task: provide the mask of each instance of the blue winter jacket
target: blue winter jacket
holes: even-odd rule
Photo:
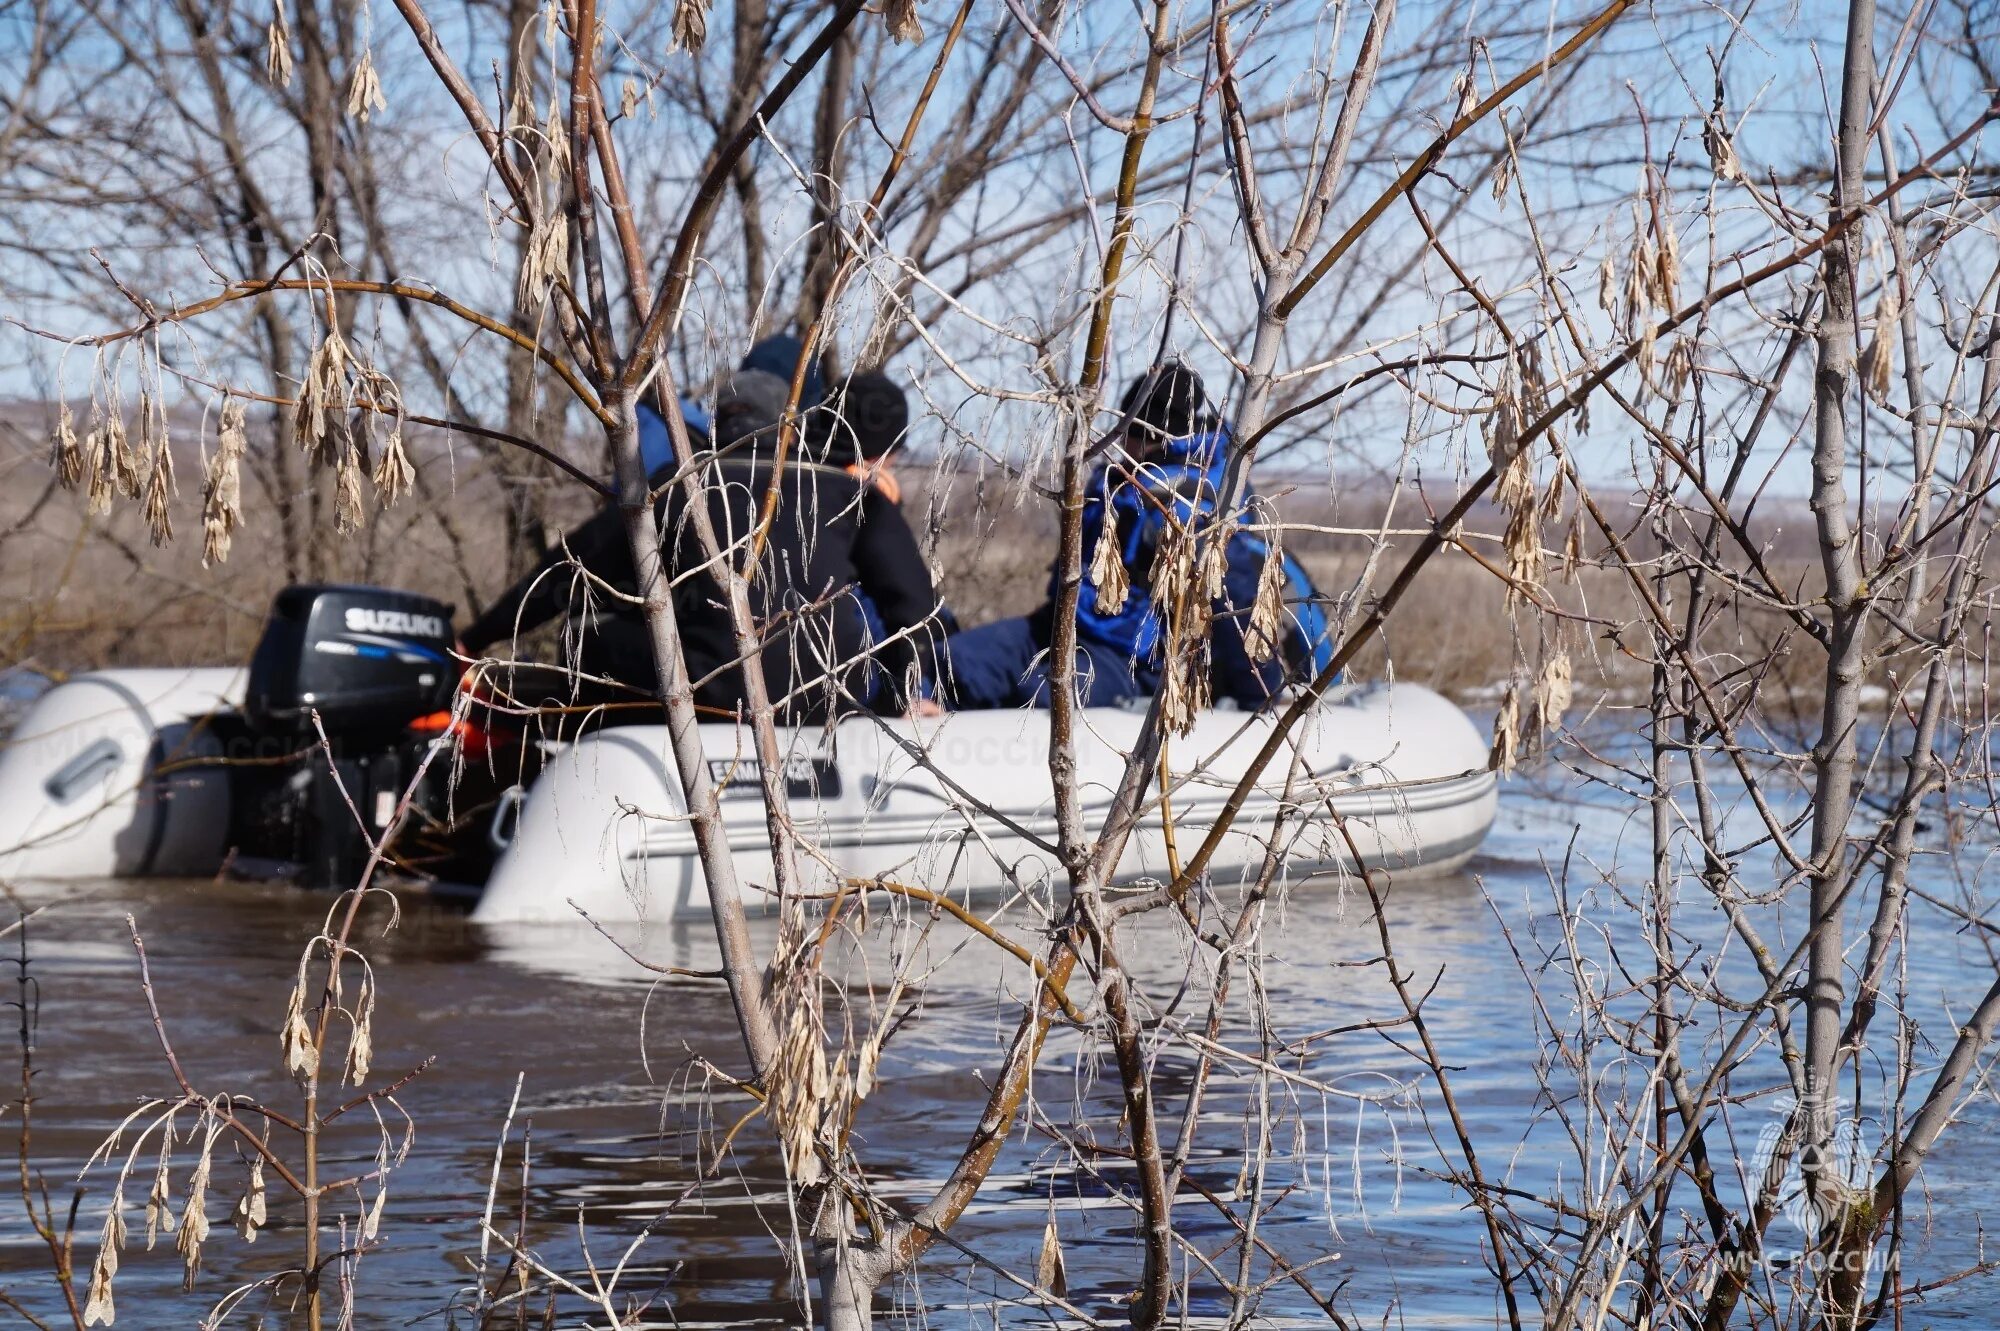
[[[1096,549],[1107,518],[1114,521],[1131,590],[1117,613],[1100,610],[1094,583],[1086,578],[1078,602],[1078,636],[1113,650],[1132,661],[1141,679],[1157,681],[1163,628],[1151,591],[1152,563],[1171,514],[1177,522],[1205,525],[1216,520],[1227,457],[1228,429],[1221,427],[1168,442],[1160,457],[1133,466],[1117,465],[1100,468],[1086,493],[1083,537],[1086,562]],[[1256,535],[1239,529],[1229,538],[1223,596],[1215,602],[1210,648],[1214,692],[1250,710],[1264,706],[1285,685],[1288,673],[1309,677],[1332,656],[1325,617],[1302,567],[1286,556],[1287,611],[1294,624],[1285,651],[1260,665],[1252,659],[1246,640],[1249,618],[1269,549]]]

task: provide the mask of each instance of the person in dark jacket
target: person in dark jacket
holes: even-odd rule
[[[858,372],[834,386],[821,409],[808,419],[808,444],[827,465],[838,466],[862,484],[858,520],[863,539],[855,546],[860,583],[856,596],[868,625],[880,671],[878,707],[901,712],[926,702],[938,671],[938,652],[944,638],[956,628],[956,620],[938,598],[927,574],[919,579],[906,571],[928,567],[901,507],[902,492],[891,457],[907,436],[910,412],[904,391],[880,371]]]
[[[1123,456],[1101,466],[1086,490],[1083,541],[1087,574],[1078,599],[1076,675],[1079,699],[1087,706],[1113,705],[1152,695],[1160,686],[1165,627],[1153,592],[1154,561],[1172,523],[1199,528],[1216,521],[1228,450],[1229,432],[1208,409],[1200,376],[1181,363],[1168,363],[1133,381],[1120,406],[1128,422]],[[1247,710],[1266,706],[1288,682],[1330,659],[1325,617],[1302,566],[1280,555],[1287,640],[1277,652],[1255,652],[1248,636],[1251,614],[1271,550],[1261,539],[1239,527],[1227,541],[1222,595],[1214,599],[1207,647],[1213,694]],[[948,701],[963,709],[1048,705],[1057,577],[1052,571],[1049,601],[1028,616],[1002,620],[953,636],[946,644],[949,666]],[[1105,595],[1090,566],[1115,558],[1114,586]]]
[[[808,419],[806,438],[778,465],[778,428],[790,388],[787,377],[755,368],[736,372],[718,394],[713,431],[714,452],[702,481],[709,517],[732,561],[741,561],[775,486],[776,501],[750,588],[753,615],[764,630],[763,664],[770,695],[789,721],[818,719],[880,691],[886,673],[865,658],[871,642],[917,626],[938,607],[928,572],[899,509],[873,505],[860,478],[812,453],[813,436],[831,434]],[[579,702],[641,701],[655,694],[650,634],[636,605],[596,594],[591,577],[630,597],[638,585],[619,511],[610,505],[572,534],[460,635],[466,650],[475,653],[562,616],[564,654],[585,678]],[[680,486],[667,487],[657,506],[674,604],[698,705],[712,714],[736,714],[744,700],[739,654],[720,586],[710,574]],[[875,605],[882,632],[872,634],[861,596]]]

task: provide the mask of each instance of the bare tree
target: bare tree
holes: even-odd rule
[[[104,508],[122,491],[165,540],[171,468],[161,394],[219,395],[204,515],[218,557],[247,403],[268,404],[276,438],[255,455],[298,573],[322,571],[321,528],[354,528],[420,485],[425,519],[449,527],[443,453],[411,464],[404,426],[480,441],[503,485],[508,551],[535,544],[531,478],[560,477],[622,513],[673,763],[743,1048],[703,1066],[781,1145],[817,1320],[839,1331],[870,1325],[877,1291],[947,1252],[982,1262],[955,1234],[1016,1134],[1041,1136],[1115,1187],[1133,1222],[1132,1326],[1189,1316],[1196,1286],[1223,1290],[1234,1326],[1285,1284],[1341,1325],[1375,1319],[1267,1233],[1282,1094],[1336,1095],[1309,1063],[1343,1039],[1391,1040],[1406,1065],[1438,1173],[1476,1216],[1498,1325],[1874,1326],[1919,1296],[1896,1260],[1921,1166],[1986,1070],[2000,976],[1928,1055],[1906,994],[1886,1048],[1868,1042],[1898,960],[1921,930],[1992,927],[1976,871],[1953,901],[1920,869],[1926,808],[1956,827],[1990,814],[1984,644],[2000,368],[2000,277],[1977,151],[1996,111],[1977,23],[1849,5],[1826,152],[1794,150],[1740,105],[1746,7],[1708,49],[1646,27],[1629,0],[1564,13],[1437,11],[1049,6],[919,16],[915,4],[737,5],[713,50],[700,0],[602,13],[594,0],[476,9],[497,50],[493,95],[423,0],[394,0],[401,28],[370,30],[351,6],[283,6],[254,42],[188,3],[170,21],[204,79],[199,110],[163,59],[168,31],[126,41],[127,77],[171,109],[178,190],[134,189],[184,244],[219,236],[211,295],[170,299],[171,277],[105,252],[91,295],[92,419],[56,426],[57,464]],[[994,474],[1047,507],[1055,529],[1048,753],[1056,875],[983,916],[927,883],[848,878],[790,806],[787,707],[765,677],[754,587],[776,497],[752,532],[717,531],[705,499],[722,480],[680,409],[753,332],[784,322],[815,358],[902,363],[956,447],[939,477]],[[1475,1122],[1392,917],[1393,879],[1356,871],[1388,1014],[1320,1035],[1288,1031],[1265,986],[1270,916],[1314,840],[1366,859],[1331,797],[1353,774],[1306,771],[1295,742],[1337,683],[1449,562],[1471,571],[1508,626],[1491,762],[1504,773],[1542,753],[1645,811],[1644,867],[1549,863],[1547,917],[1505,932],[1544,1057],[1530,1070],[1565,1168],[1525,1188],[1504,1164],[1524,1143]],[[1228,481],[1213,520],[1174,525],[1152,574],[1164,639],[1162,683],[1101,807],[1080,776],[1076,612],[1086,581],[1111,578],[1083,535],[1092,474],[1124,446],[1110,381],[1180,354],[1227,368]],[[911,1203],[859,1144],[876,1065],[912,1010],[913,962],[878,987],[841,971],[842,951],[876,927],[895,938],[956,929],[1027,977],[982,1103],[961,1106],[964,1142],[941,1184]],[[1208,571],[1240,525],[1271,542],[1346,537],[1333,659],[1260,718],[1257,758],[1198,824],[1176,822],[1200,759],[1174,750],[1209,700],[1207,641],[1218,613],[1276,622],[1272,605],[1220,606]],[[696,579],[729,613],[772,873],[753,883],[731,847],[671,591]],[[1253,496],[1250,477],[1316,435],[1368,428],[1393,441],[1374,456],[1394,488],[1369,526],[1341,527],[1331,484],[1302,521]],[[456,170],[490,239],[483,268],[437,247],[378,140],[391,130]],[[1066,1120],[1036,1093],[1037,1064],[1061,1027],[1116,1081],[1115,1113]],[[301,1068],[325,1054],[363,883],[295,999]],[[1236,1192],[1200,1187],[1189,1161],[1221,1129],[1211,1085],[1224,1068],[1249,1079]],[[303,1278],[315,1328],[324,1320],[316,1083],[306,1077]],[[1257,790],[1285,790],[1256,875],[1219,884],[1209,869]],[[1179,996],[1158,992],[1130,941],[1142,915],[1167,922],[1190,955]],[[246,67],[262,65],[257,109],[304,149],[280,185],[242,127]],[[1034,1272],[1002,1272],[1025,1296],[1073,1317],[1053,1215]],[[126,177],[161,144],[87,104],[76,115]],[[1622,748],[1565,721],[1584,682],[1639,723]],[[1602,51],[1621,40],[1663,68],[1612,114]],[[1799,465],[1809,459],[1811,538],[1786,533],[1767,492]],[[650,480],[637,435],[642,403],[668,422],[676,466]],[[660,499],[678,497],[701,558],[669,568]],[[1782,1090],[1776,1132],[1742,1143],[1730,1114]],[[1131,884],[1131,843],[1158,827],[1171,872]],[[174,1070],[181,1099],[215,1133],[250,1135]],[[1771,1230],[1802,1197],[1802,1248],[1780,1267]],[[760,955],[747,917],[759,895],[777,905],[777,941]],[[949,782],[921,734],[882,718],[885,734]],[[777,447],[798,445],[805,366],[799,369]],[[1791,688],[1812,701],[1803,744],[1786,730]],[[385,103],[390,70],[419,109],[400,124]],[[954,818],[991,816],[960,792]]]

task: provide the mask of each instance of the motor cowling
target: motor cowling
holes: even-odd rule
[[[427,830],[449,822],[451,763],[424,763],[441,734],[436,724],[412,725],[451,709],[461,671],[452,657],[451,607],[428,597],[374,586],[291,586],[278,594],[250,664],[236,745],[252,760],[231,765],[232,843],[238,863],[255,872],[278,872],[315,886],[346,888],[357,884],[377,840],[393,833],[400,843],[390,852],[399,864],[423,850],[421,869],[442,866],[449,857],[427,844],[438,839]],[[429,838],[421,848],[400,844],[414,828]]]
[[[460,673],[452,659],[451,607],[427,597],[393,590],[358,586],[292,586],[279,593],[250,665],[244,711],[252,726],[271,733],[310,730],[314,712],[328,735],[385,735],[398,733],[415,719],[448,707]]]

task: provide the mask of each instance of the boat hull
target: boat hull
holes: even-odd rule
[[[227,774],[214,761],[227,757],[205,720],[242,704],[244,673],[241,669],[200,667],[107,670],[75,676],[41,696],[0,745],[0,877],[65,879],[149,875],[212,874],[221,860],[230,822]]]
[[[1377,685],[1339,689],[1302,722],[1237,808],[1235,790],[1274,725],[1270,717],[1212,711],[1167,747],[1168,807],[1153,789],[1113,878],[1120,882],[1167,879],[1234,807],[1208,865],[1218,887],[1262,873],[1276,832],[1283,878],[1361,865],[1403,878],[1452,871],[1474,853],[1493,822],[1496,800],[1484,739],[1455,705],[1422,687]],[[220,870],[256,808],[230,774],[285,780],[241,724],[244,672],[225,669],[136,669],[81,674],[42,696],[0,747],[0,878],[69,880],[126,876],[208,876]],[[798,890],[827,895],[849,880],[882,879],[966,898],[1023,892],[1059,900],[1047,711],[968,712],[920,722],[855,716],[836,726],[780,731],[791,817],[798,834]],[[530,788],[495,823],[505,847],[480,893],[475,919],[491,922],[662,920],[708,913],[708,894],[663,726],[626,726],[598,731],[552,753]],[[771,905],[772,864],[759,774],[747,728],[715,723],[699,728],[738,871],[753,910]],[[1143,717],[1119,708],[1080,712],[1076,771],[1087,833],[1102,825]]]
[[[781,732],[803,891],[830,894],[846,879],[885,879],[963,898],[1041,892],[1059,878],[1046,711],[964,712],[934,721],[849,720],[836,727]],[[1263,871],[1275,828],[1286,879],[1359,864],[1403,878],[1450,872],[1470,858],[1492,825],[1497,797],[1484,739],[1455,705],[1421,687],[1378,685],[1341,689],[1305,720],[1254,787],[1214,850],[1209,872],[1218,885],[1254,878]],[[520,804],[511,835],[473,917],[486,922],[664,919],[709,911],[708,896],[664,727],[632,726],[598,732],[556,754]],[[1154,796],[1116,871],[1119,882],[1166,878],[1213,830],[1274,723],[1267,717],[1214,711],[1168,747],[1169,813]],[[744,889],[766,905],[773,869],[748,729],[704,724],[701,735],[712,774],[722,786],[724,821]],[[1077,758],[1086,827],[1099,827],[1143,719],[1133,711],[1095,708],[1082,713]]]

